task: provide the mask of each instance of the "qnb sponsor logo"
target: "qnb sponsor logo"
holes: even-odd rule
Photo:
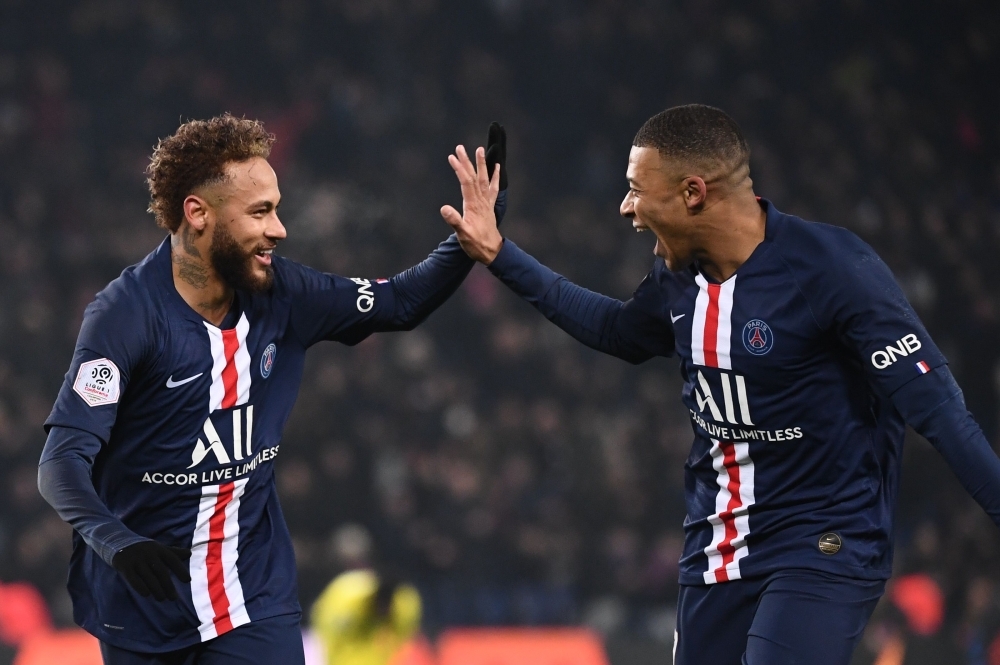
[[[724,416],[703,373],[698,371],[697,378],[698,384],[694,389],[694,395],[699,409],[703,414],[707,406],[713,420],[732,424],[755,425],[751,418],[745,376],[734,374],[731,378],[728,372],[720,372],[722,391],[723,405],[725,412]],[[739,409],[739,421],[736,412],[737,404]]]
[[[905,357],[921,349],[923,345],[915,334],[911,333],[896,341],[895,344],[887,346],[884,350],[878,350],[873,353],[871,357],[871,361],[874,367],[878,369],[884,369],[895,363],[899,357]]]
[[[253,422],[253,405],[248,405],[245,410],[236,408],[232,413],[233,425],[232,458],[220,437],[211,419],[207,419],[203,426],[204,439],[198,438],[192,453],[189,469],[193,468],[206,459],[210,453],[214,455],[219,464],[226,465],[252,456],[251,445]],[[243,426],[245,412],[245,429]]]
[[[364,313],[368,312],[373,308],[375,300],[370,280],[359,278],[351,278],[351,281],[358,285],[358,297],[356,303],[358,311]]]

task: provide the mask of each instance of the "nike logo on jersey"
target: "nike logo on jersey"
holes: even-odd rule
[[[670,313],[671,322],[674,323],[685,316],[685,314],[683,313],[675,317],[672,313],[672,310]]]
[[[168,379],[166,383],[166,388],[171,389],[183,385],[195,380],[203,374],[202,372],[182,380],[174,382],[172,378],[172,374]]]

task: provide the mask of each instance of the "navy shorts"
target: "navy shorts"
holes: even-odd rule
[[[710,585],[682,585],[679,594],[674,659],[674,665],[848,665],[855,647],[885,587],[885,581],[866,581],[810,570],[793,570],[773,574],[765,578],[733,581]]]
[[[164,653],[143,653],[123,649],[101,642],[101,650],[105,665],[272,665],[278,663],[285,665],[305,665],[299,613],[268,618],[242,625],[214,639],[175,651]]]

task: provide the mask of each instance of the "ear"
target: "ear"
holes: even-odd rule
[[[211,208],[206,200],[196,195],[192,194],[185,198],[183,205],[184,216],[189,225],[197,232],[204,231],[207,225],[207,218],[211,212]]]
[[[707,195],[707,186],[703,178],[699,176],[689,176],[683,180],[683,195],[687,208],[691,211],[699,209],[704,205]]]

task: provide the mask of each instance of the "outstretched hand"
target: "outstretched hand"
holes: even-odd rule
[[[472,258],[487,265],[493,261],[503,244],[503,239],[498,230],[494,207],[500,188],[502,166],[498,163],[490,178],[486,162],[485,151],[482,147],[476,149],[476,165],[471,162],[463,145],[458,145],[454,154],[448,156],[448,160],[460,182],[463,199],[463,214],[459,213],[453,206],[446,205],[441,208],[441,216],[453,228],[464,251]]]

